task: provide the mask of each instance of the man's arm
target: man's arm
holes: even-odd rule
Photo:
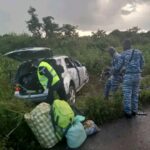
[[[114,73],[117,72],[117,73],[120,72],[121,68],[122,69],[124,65],[124,59],[122,55],[118,57],[116,63],[114,64],[112,68]]]

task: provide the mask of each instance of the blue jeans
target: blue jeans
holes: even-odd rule
[[[138,110],[138,98],[139,92],[140,78],[140,74],[127,74],[124,76],[123,83],[123,88],[124,104],[124,109],[125,113],[130,114],[133,112],[135,112],[135,114]]]

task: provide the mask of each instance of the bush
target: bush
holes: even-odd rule
[[[144,90],[149,89],[150,89],[150,75],[146,75],[148,76],[143,77],[141,81],[141,89],[146,89]]]
[[[123,112],[122,103],[122,98],[121,94],[117,93],[117,94],[113,96],[110,100],[104,100],[103,96],[87,97],[86,100],[81,100],[83,101],[79,103],[78,106],[80,110],[84,111],[85,115],[90,119],[94,120],[97,124],[104,124],[102,123],[107,122],[118,118],[122,116]]]
[[[1,147],[4,149],[14,149],[14,150],[18,149],[27,150],[32,149],[32,147],[37,149],[39,144],[37,142],[35,138],[25,121],[23,117],[25,112],[29,112],[33,107],[32,105],[28,103],[24,103],[24,102],[20,100],[16,100],[10,99],[10,101],[6,101],[0,102],[0,122],[2,123],[0,127],[0,142],[1,140],[0,149]]]
[[[141,103],[145,105],[146,104],[150,104],[150,90],[148,89],[144,90],[142,90],[139,97]]]
[[[8,100],[12,98],[13,92],[12,84],[9,84],[13,82],[12,80],[11,80],[13,76],[14,76],[13,71],[16,70],[16,63],[13,61],[9,59],[5,58],[1,56],[0,59],[1,59],[0,66],[0,90],[1,88],[0,93],[0,101]]]

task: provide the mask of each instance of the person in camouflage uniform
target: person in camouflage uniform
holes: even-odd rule
[[[116,92],[122,80],[122,76],[121,73],[114,70],[114,66],[118,63],[118,59],[120,56],[120,54],[114,49],[116,48],[110,47],[108,50],[108,52],[112,58],[111,66],[112,64],[110,71],[110,76],[107,81],[105,86],[104,93],[104,98],[107,99],[109,98],[109,93],[112,92],[112,93]]]
[[[124,112],[126,117],[129,118],[136,115],[138,111],[138,101],[139,89],[141,74],[144,64],[144,59],[142,54],[140,50],[131,48],[131,43],[128,39],[123,42],[123,50],[124,50],[121,54],[121,56],[119,60],[118,59],[118,64],[114,67],[116,71],[118,71],[124,67],[125,71],[125,73],[123,79],[123,86]]]

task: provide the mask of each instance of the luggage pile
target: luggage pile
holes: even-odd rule
[[[87,136],[97,132],[98,130],[99,132],[98,126],[96,129],[96,125],[92,122],[94,126],[90,125],[88,120],[85,121],[85,117],[84,116],[76,115],[75,114],[70,106],[66,101],[60,100],[55,100],[53,104],[51,105],[47,103],[41,103],[33,109],[30,113],[25,113],[24,117],[27,123],[31,129],[41,146],[41,147],[46,148],[51,148],[54,146],[65,137],[69,148],[77,148],[81,146],[84,142],[86,140]]]

